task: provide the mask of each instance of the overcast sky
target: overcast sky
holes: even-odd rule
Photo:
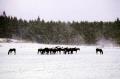
[[[112,21],[116,19],[118,16],[120,19],[120,0],[0,0],[0,13],[4,12],[5,10],[7,15],[16,16],[19,18],[28,19],[26,20],[37,18],[39,16],[44,19],[47,20],[53,20],[58,21],[56,20],[67,21],[73,21],[71,20],[79,21],[83,20],[92,21],[96,21],[94,20],[101,21],[99,20],[106,21]]]

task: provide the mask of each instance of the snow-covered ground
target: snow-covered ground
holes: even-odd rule
[[[67,55],[37,55],[37,49],[39,48],[50,47],[54,47],[59,45],[48,45],[32,43],[0,43],[0,79],[120,79],[120,48],[118,47],[105,47],[103,48],[104,54],[102,55],[96,55],[95,51],[96,47],[97,46],[75,46],[78,47],[81,49],[77,54]],[[7,55],[9,48],[16,48],[17,55]],[[65,47],[76,47],[74,46],[60,45],[58,46]]]

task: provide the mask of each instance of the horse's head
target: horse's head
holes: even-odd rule
[[[78,50],[80,50],[80,48],[75,48]]]

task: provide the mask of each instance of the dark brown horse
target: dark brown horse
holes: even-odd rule
[[[11,48],[10,50],[9,48],[8,55],[13,52],[14,52],[14,55],[16,55],[16,49],[15,48]]]
[[[97,55],[99,51],[101,53],[99,54],[103,54],[103,50],[99,48],[96,48],[96,53]]]

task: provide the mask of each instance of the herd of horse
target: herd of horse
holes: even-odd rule
[[[77,47],[71,48],[65,47],[67,48],[60,47],[56,47],[54,48],[39,48],[37,52],[37,54],[46,55],[59,54],[74,54],[74,52],[77,53],[78,49],[80,52],[80,48],[75,48]],[[10,48],[8,52],[8,56],[9,55],[12,53],[14,53],[15,56],[16,54],[16,49],[14,48]],[[99,48],[96,48],[96,54],[98,54],[98,52],[102,55],[103,54],[103,50]]]
[[[75,48],[71,48],[65,47],[67,48],[60,47],[56,47],[54,48],[50,48],[38,49],[38,54],[45,55],[43,54],[48,54],[46,55],[51,54],[49,55],[54,54],[61,54],[63,51],[63,54],[73,54],[73,52],[74,52],[78,53],[76,52],[81,49],[74,47]]]

